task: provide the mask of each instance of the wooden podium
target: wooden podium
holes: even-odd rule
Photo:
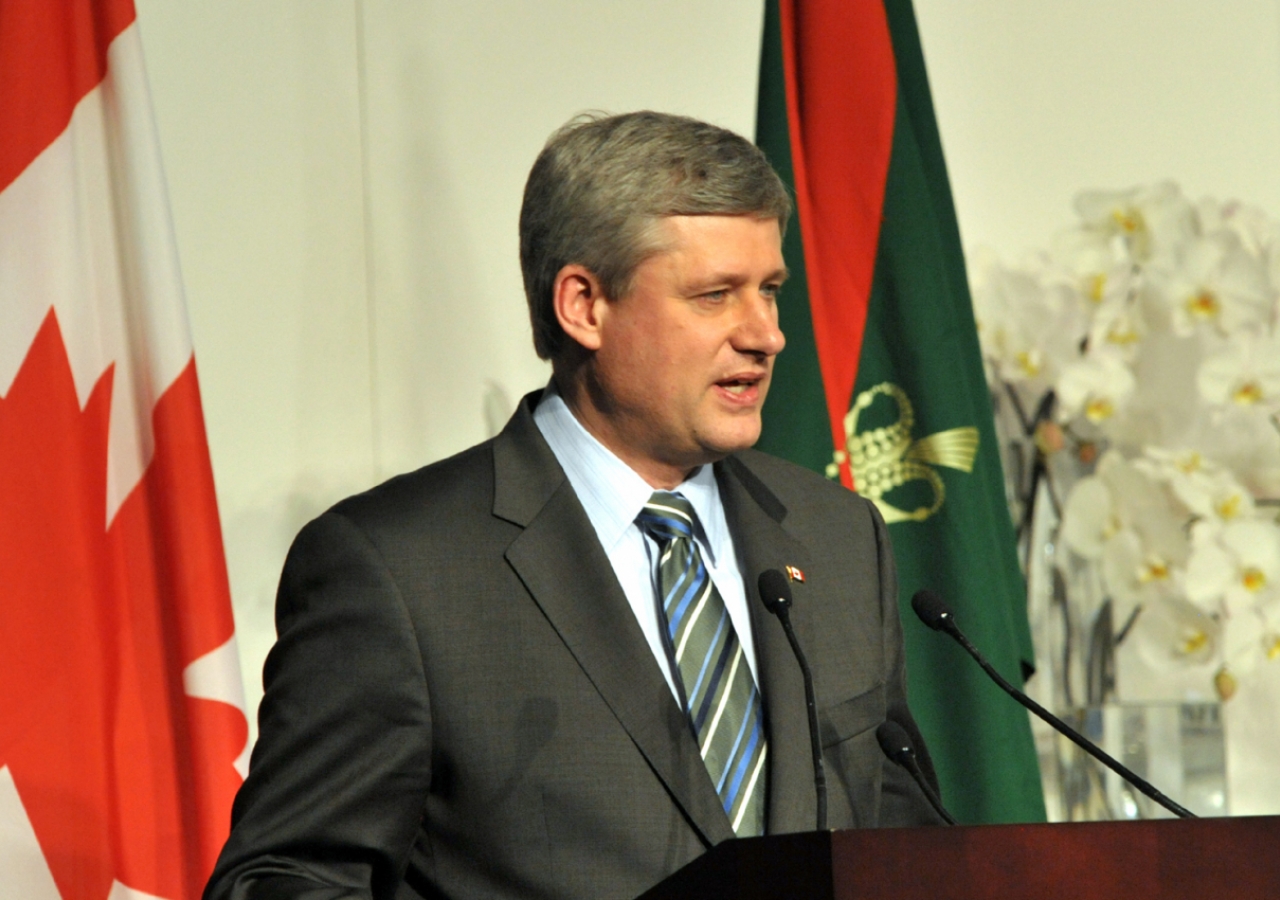
[[[1280,898],[1280,816],[1261,817],[813,832],[724,842],[641,896],[641,900],[874,900],[1139,900],[1259,900]]]

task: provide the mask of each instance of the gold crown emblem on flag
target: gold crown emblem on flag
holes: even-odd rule
[[[951,428],[914,441],[912,436],[915,420],[914,408],[904,390],[885,381],[859,394],[844,420],[846,449],[836,451],[827,470],[828,477],[838,477],[840,465],[847,459],[858,491],[876,504],[887,523],[924,520],[938,512],[945,500],[945,484],[934,466],[944,466],[968,473],[972,471],[979,438],[977,428],[970,426]],[[895,402],[898,414],[897,422],[858,433],[859,416],[882,394]],[[889,491],[915,481],[925,482],[931,490],[932,500],[910,511],[895,506],[883,498]]]

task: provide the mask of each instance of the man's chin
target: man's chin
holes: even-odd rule
[[[758,442],[762,430],[758,417],[752,427],[741,427],[721,430],[717,433],[707,436],[702,445],[709,454],[713,454],[716,461],[734,453],[751,448]]]

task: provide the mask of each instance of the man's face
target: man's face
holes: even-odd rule
[[[777,220],[744,216],[674,216],[659,222],[665,250],[647,259],[637,269],[630,293],[622,298],[597,302],[600,343],[588,366],[586,392],[579,414],[587,428],[655,487],[674,487],[694,468],[755,444],[761,431],[761,414],[775,357],[786,341],[778,327],[777,292],[786,274]]]

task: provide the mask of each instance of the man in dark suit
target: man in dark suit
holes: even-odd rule
[[[814,670],[833,828],[920,824],[937,821],[916,787],[880,753],[873,734],[879,722],[896,719],[921,743],[907,708],[895,579],[887,534],[872,504],[809,472],[753,451],[774,357],[783,347],[775,303],[786,272],[779,246],[790,208],[785,190],[757,149],[735,134],[690,119],[644,113],[572,122],[553,136],[531,171],[521,217],[521,255],[537,351],[554,364],[552,384],[527,398],[499,437],[339,504],[300,532],[284,569],[277,608],[278,641],[266,663],[260,737],[207,898],[306,897],[632,897],[724,839],[813,829],[816,804],[802,679],[780,624],[763,610],[754,583],[765,569],[787,570],[795,581],[793,621]]]

